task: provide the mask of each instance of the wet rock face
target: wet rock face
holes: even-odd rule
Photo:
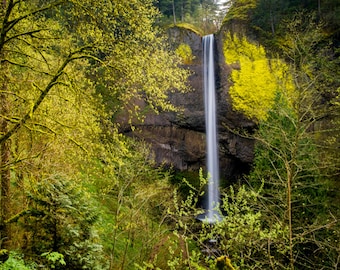
[[[143,124],[138,125],[138,131],[126,131],[126,134],[143,140],[150,143],[157,163],[171,166],[176,169],[183,171],[198,171],[199,168],[205,168],[205,127],[203,81],[203,63],[202,40],[200,36],[189,30],[178,28],[173,28],[169,30],[169,37],[175,49],[181,43],[189,44],[195,57],[192,63],[186,67],[190,68],[193,72],[190,78],[190,84],[193,90],[191,92],[184,94],[175,93],[170,96],[172,103],[182,108],[182,111],[178,113],[162,113],[158,115],[151,114],[147,116]],[[230,84],[228,79],[231,69],[226,65],[222,50],[222,40],[221,36],[216,36],[216,47],[215,51],[216,59],[216,66],[218,109],[218,126],[220,157],[220,175],[226,184],[239,178],[243,173],[247,173],[253,158],[253,141],[247,138],[241,136],[234,130],[246,129],[251,131],[254,127],[254,123],[246,119],[240,114],[233,111],[229,102],[228,91]]]

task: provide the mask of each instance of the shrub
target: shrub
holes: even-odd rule
[[[24,252],[34,260],[54,268],[57,264],[59,269],[101,269],[98,264],[100,260],[101,250],[101,245],[97,244],[95,233],[92,228],[97,219],[97,210],[91,203],[85,191],[80,188],[76,183],[58,176],[44,180],[32,187],[31,191],[28,195],[30,202],[30,208],[26,215],[23,216],[24,221],[22,224],[27,233],[27,243]]]
[[[187,44],[183,43],[181,43],[178,47],[175,52],[182,60],[183,64],[190,65],[192,62],[194,58],[193,54],[192,53],[191,47]]]

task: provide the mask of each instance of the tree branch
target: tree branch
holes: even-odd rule
[[[23,68],[26,68],[38,73],[50,76],[54,76],[53,75],[47,72],[43,71],[37,70],[33,67],[28,65],[15,62],[12,61],[7,59],[4,59],[0,61],[1,64],[6,62],[12,65]]]
[[[7,25],[4,25],[6,33],[12,29],[15,25],[24,19],[25,19],[28,17],[36,14],[47,10],[51,8],[62,4],[66,2],[65,0],[60,0],[43,7],[42,7],[26,14],[19,17],[10,21],[7,21]]]
[[[85,52],[88,49],[92,47],[93,46],[85,46],[72,53],[70,53],[51,80],[45,88],[46,89],[42,90],[40,95],[34,104],[31,110],[26,113],[23,118],[4,135],[0,138],[0,144],[2,143],[11,137],[18,129],[24,125],[31,116],[39,107],[42,102],[50,91],[55,85],[59,84],[58,80],[64,73],[64,71],[67,65],[71,62],[78,59],[88,58],[90,56],[88,55],[81,55],[77,56],[77,54]]]
[[[4,40],[3,44],[5,44],[13,39],[17,39],[16,38],[28,35],[33,36],[34,33],[38,33],[42,31],[49,30],[47,29],[37,29],[39,30],[34,30],[30,31],[17,34],[8,38]],[[36,38],[38,38],[37,36]]]

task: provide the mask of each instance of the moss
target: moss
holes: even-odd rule
[[[294,89],[292,77],[289,73],[289,69],[287,65],[278,59],[268,59],[264,48],[260,45],[249,42],[246,37],[239,37],[228,32],[226,36],[223,49],[227,64],[232,65],[238,64],[239,68],[232,71],[231,78],[233,84],[230,88],[229,94],[232,100],[233,108],[244,113],[248,118],[260,121],[267,119],[268,113],[274,104],[277,93],[285,93],[288,104],[294,95]]]
[[[181,28],[185,30],[189,30],[202,37],[204,34],[202,29],[200,29],[193,25],[188,23],[179,23],[175,24],[172,24],[168,25],[167,29],[168,28],[175,28],[173,27]]]

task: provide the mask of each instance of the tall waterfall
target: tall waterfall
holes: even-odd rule
[[[218,147],[217,132],[216,109],[216,98],[215,94],[216,90],[215,85],[214,56],[214,36],[212,34],[203,37],[203,51],[204,65],[203,69],[204,73],[204,88],[205,108],[206,142],[207,148],[206,154],[208,178],[208,184],[205,200],[205,207],[206,213],[204,218],[201,219],[213,224],[218,221],[220,217],[217,211],[215,211],[218,205],[220,196],[219,191],[219,160]]]

